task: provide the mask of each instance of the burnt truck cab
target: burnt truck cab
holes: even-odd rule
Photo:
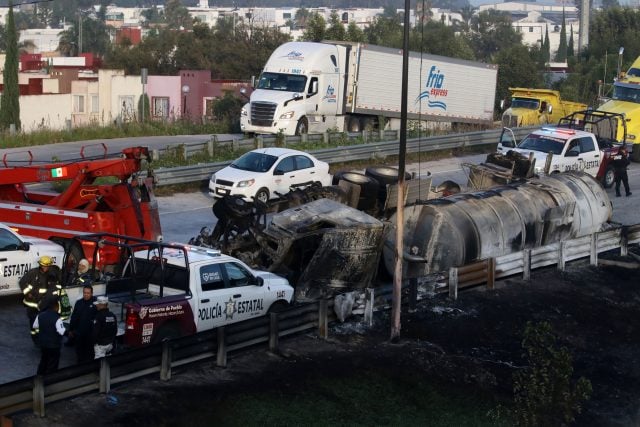
[[[264,315],[273,310],[284,308],[293,301],[293,289],[285,279],[272,273],[252,269],[238,259],[223,254],[219,251],[184,244],[155,242],[112,234],[94,234],[75,237],[86,244],[93,243],[95,248],[94,261],[100,258],[100,252],[115,248],[121,255],[121,263],[111,270],[115,273],[102,275],[94,284],[94,295],[106,295],[109,299],[109,307],[119,319],[119,332],[126,347],[137,347],[199,332]],[[82,287],[67,286],[67,291],[72,301],[81,297]]]

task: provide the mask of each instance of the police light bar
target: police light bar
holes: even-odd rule
[[[576,131],[571,129],[557,128],[544,127],[541,129],[545,131],[561,133],[569,135],[575,135]]]

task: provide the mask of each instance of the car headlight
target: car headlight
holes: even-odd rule
[[[626,136],[628,137],[627,138],[631,140],[635,140],[636,138],[634,134],[630,134]]]
[[[214,174],[213,173],[210,179],[211,182],[214,183],[215,183],[216,179],[216,175]]]
[[[239,181],[237,186],[240,187],[248,187],[254,184],[255,183],[255,179],[248,179],[250,180]]]
[[[241,110],[241,116],[247,116],[248,114],[247,110],[244,106]]]
[[[295,114],[294,111],[288,111],[280,116],[280,119],[289,119],[293,118]]]

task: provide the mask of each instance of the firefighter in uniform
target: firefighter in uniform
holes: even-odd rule
[[[48,291],[49,271],[54,262],[51,257],[44,255],[39,258],[38,262],[39,266],[30,270],[21,278],[19,283],[23,294],[23,303],[25,306],[32,338],[36,344],[38,331],[33,326],[35,320],[39,311],[39,304]]]

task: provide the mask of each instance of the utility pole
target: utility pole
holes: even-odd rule
[[[407,104],[408,88],[410,12],[410,0],[405,0],[404,15],[403,45],[402,80],[401,97],[401,118],[399,147],[398,190],[396,221],[396,231],[395,264],[393,282],[392,307],[392,322],[390,340],[394,341],[399,339],[401,326],[400,318],[401,312],[401,296],[403,276],[404,232],[404,210],[406,185],[405,182],[405,171],[406,141],[408,108]]]

